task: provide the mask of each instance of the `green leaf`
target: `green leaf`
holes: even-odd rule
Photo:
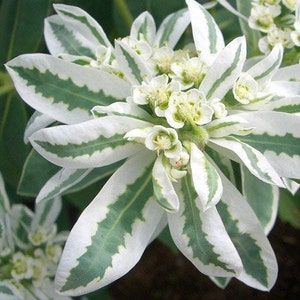
[[[215,207],[212,207],[203,212],[200,205],[197,193],[194,188],[191,182],[191,176],[188,174],[182,178],[180,186],[178,188],[178,193],[180,201],[180,210],[176,213],[168,214],[168,218],[169,228],[173,239],[176,245],[183,254],[203,273],[210,276],[232,276],[236,275],[240,272],[242,265],[239,257],[232,243],[225,230],[222,222]]]
[[[43,156],[53,163],[66,168],[90,168],[106,166],[113,163],[128,157],[142,149],[143,145],[128,141],[124,136],[129,131],[136,128],[148,127],[150,123],[131,118],[119,116],[106,116],[81,123],[73,125],[62,125],[40,130],[31,136],[30,140],[34,148]]]
[[[92,118],[90,110],[97,105],[108,105],[117,101],[123,101],[130,93],[130,87],[128,83],[116,76],[97,70],[76,65],[62,60],[46,54],[31,54],[20,56],[9,62],[6,66],[20,95],[24,101],[38,111],[47,115],[52,118],[67,124],[81,122]]]
[[[294,196],[289,192],[285,190],[280,190],[279,212],[279,215],[280,219],[291,224],[294,228],[300,229],[300,192],[298,191]]]
[[[38,154],[35,150],[31,150],[24,164],[22,174],[19,182],[18,189],[18,194],[25,196],[34,197],[38,194],[40,190],[50,177],[54,175],[60,169],[58,166],[54,165],[48,161]]]
[[[43,21],[49,11],[51,0],[42,0],[38,1],[34,0],[3,0],[0,9],[0,54],[0,68],[3,68],[3,64],[14,57],[23,53],[36,52],[42,38],[43,28]]]
[[[113,175],[93,201],[84,211],[75,225],[67,241],[57,273],[56,282],[59,291],[67,295],[78,295],[95,290],[110,283],[129,271],[137,262],[148,244],[162,216],[162,211],[153,199],[153,191],[151,181],[151,169],[154,157],[152,153],[145,151],[131,158]]]
[[[241,166],[242,182],[242,186],[243,194],[246,199],[259,220],[266,234],[268,234],[272,228],[275,222],[277,216],[279,197],[279,189],[276,187],[265,183],[258,179],[254,176],[243,166]]]
[[[276,281],[278,269],[275,255],[259,221],[251,208],[247,202],[234,186],[228,181],[224,175],[220,173],[224,189],[223,195],[221,200],[217,205],[217,209],[221,217],[227,232],[229,235],[235,247],[238,252],[243,264],[243,270],[236,278],[250,286],[260,290],[270,290]]]
[[[10,93],[0,98],[0,158],[0,169],[8,184],[15,188],[17,187],[20,176],[21,176],[22,168],[29,150],[29,147],[24,144],[23,135],[27,120],[27,114],[25,106],[15,94],[16,93]]]

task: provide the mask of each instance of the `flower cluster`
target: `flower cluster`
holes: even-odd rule
[[[299,102],[300,70],[299,65],[280,68],[284,49],[277,43],[265,57],[252,60],[246,60],[246,39],[240,36],[226,45],[220,29],[207,11],[194,0],[186,0],[187,8],[167,16],[157,30],[152,15],[144,11],[132,24],[130,36],[115,40],[114,47],[107,38],[100,25],[90,16],[79,8],[65,5],[55,5],[56,15],[49,17],[45,24],[45,38],[51,55],[23,55],[12,60],[6,66],[22,98],[36,110],[24,134],[37,152],[61,168],[44,186],[36,199],[40,203],[63,193],[80,182],[86,185],[95,181],[90,177],[101,178],[112,175],[98,194],[82,213],[68,237],[56,275],[56,285],[59,292],[68,295],[79,295],[101,288],[125,274],[137,263],[146,247],[167,225],[177,247],[201,272],[209,276],[218,285],[224,288],[232,276],[257,289],[268,290],[273,286],[277,275],[276,259],[266,236],[274,224],[278,203],[279,187],[285,187],[294,193],[299,185],[291,179],[300,178],[297,170],[300,163],[298,140],[300,136]],[[178,50],[174,47],[190,23],[195,45]],[[241,174],[241,186],[235,181],[235,169]],[[263,202],[256,192],[265,198]]]
[[[296,0],[254,0],[252,3],[251,11],[249,19],[249,26],[254,29],[258,30],[265,35],[259,40],[259,48],[264,53],[268,53],[277,43],[281,43],[285,48],[289,49],[300,46],[300,25],[299,20],[300,6],[300,2]]]
[[[23,204],[15,204],[10,207],[1,174],[0,175],[0,260],[0,295],[2,299],[70,299],[67,297],[63,297],[55,293],[53,280],[62,250],[62,246],[66,239],[67,233],[58,233],[54,222],[60,210],[59,201],[52,205],[44,203],[37,206],[35,214]],[[44,219],[47,208],[47,218]]]

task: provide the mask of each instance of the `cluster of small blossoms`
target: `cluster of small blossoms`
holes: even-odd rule
[[[69,299],[69,297],[61,297],[55,293],[53,280],[62,251],[62,247],[67,235],[63,232],[57,233],[57,228],[53,220],[49,221],[43,220],[44,224],[39,224],[36,220],[40,218],[41,212],[34,213],[24,205],[20,204],[10,206],[8,201],[0,203],[0,230],[0,280],[1,288],[5,288],[14,298],[9,299]],[[0,173],[0,200],[3,200],[2,195],[6,196],[2,180]],[[1,292],[0,295],[5,296]]]
[[[253,0],[249,21],[249,26],[254,29],[259,30],[264,36],[259,41],[259,49],[264,53],[268,53],[273,48],[275,44],[280,43],[287,49],[300,46],[300,33],[299,12],[299,6],[300,2],[296,0]]]

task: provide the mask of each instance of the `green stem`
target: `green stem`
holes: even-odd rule
[[[3,72],[0,72],[0,96],[1,96],[9,92],[14,90],[14,85],[8,74]]]
[[[129,28],[130,28],[133,22],[133,17],[125,1],[123,0],[114,0],[115,4],[119,11],[125,22],[128,27]]]

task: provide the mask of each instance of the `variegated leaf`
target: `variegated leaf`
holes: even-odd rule
[[[234,115],[231,115],[226,117],[219,119],[212,120],[206,127],[210,137],[213,138],[218,138],[227,136],[233,134],[241,135],[246,134],[252,129],[248,127],[246,127],[247,122],[243,119]]]
[[[91,169],[67,169],[63,168],[50,178],[42,188],[36,198],[36,202],[44,201],[55,197],[80,190],[96,181],[104,178],[112,174],[123,162],[122,161],[111,165],[99,168]]]
[[[241,137],[239,139],[263,153],[264,155],[272,165],[281,177],[296,178],[300,179],[300,145],[299,141],[300,135],[300,116],[278,112],[267,111],[265,112],[253,112],[238,114],[243,118],[247,120],[251,126],[255,127],[249,135]]]
[[[144,148],[142,145],[136,144],[127,140],[124,136],[129,130],[136,128],[148,126],[152,124],[140,120],[126,117],[116,116],[108,116],[91,120],[79,124],[71,125],[64,125],[43,129],[35,133],[30,137],[30,141],[33,146],[40,154],[53,163],[66,168],[90,168],[106,166],[113,163],[128,157]]]
[[[260,290],[270,290],[274,284],[277,278],[278,268],[275,255],[259,221],[251,208],[247,202],[233,185],[228,180],[225,176],[221,174],[224,190],[221,201],[217,205],[217,209],[221,217],[227,231],[235,247],[238,252],[243,264],[243,268],[240,274],[236,277],[246,284]]]
[[[30,244],[28,244],[28,235],[30,231],[31,223],[34,215],[32,211],[24,205],[20,204],[17,204],[12,206],[11,212],[10,217],[11,215],[11,224],[13,236],[15,243],[20,249],[27,250],[30,246]]]
[[[222,193],[223,189],[221,181],[219,175],[215,169],[210,163],[203,153],[195,144],[191,143],[190,145],[191,151],[190,156],[190,160],[191,172],[193,184],[199,198],[199,202],[201,206],[201,210],[205,211],[210,208],[216,205],[216,203],[220,200]]]
[[[259,220],[263,228],[266,235],[268,234],[273,227],[277,216],[278,207],[279,199],[279,188],[263,182],[251,174],[245,166],[241,166],[242,188],[243,194],[246,199]]]
[[[5,187],[3,178],[1,172],[0,173],[0,214],[8,213],[10,209],[10,206],[8,196]]]
[[[168,214],[168,222],[171,235],[176,245],[179,249],[196,267],[201,272],[210,276],[231,276],[238,275],[242,268],[242,264],[238,254],[227,233],[215,207],[211,207],[204,212],[202,211],[199,198],[191,182],[193,180],[188,173],[181,181],[178,193],[180,201],[180,208],[178,212],[173,214]]]
[[[269,110],[274,111],[283,112],[292,114],[297,113],[299,114],[300,112],[300,96],[296,96],[288,97],[282,96],[284,97],[279,97],[279,99],[272,99],[271,101],[264,105],[263,109],[265,110]]]
[[[91,114],[90,110],[96,105],[108,105],[117,101],[123,101],[130,93],[130,85],[125,81],[116,76],[106,73],[102,71],[89,68],[82,68],[82,67],[45,54],[27,54],[18,57],[7,63],[6,67],[11,76],[20,95],[24,101],[38,111],[47,115],[52,118],[64,123],[70,124],[84,121],[91,118]]]
[[[0,282],[0,298],[4,300],[19,300],[24,299],[24,296],[21,290],[20,290],[8,280],[2,280],[4,281]]]
[[[269,54],[262,59],[256,64],[247,71],[247,73],[251,75],[261,86],[263,85],[271,79],[274,74],[278,69],[280,66],[282,59],[283,53],[283,49],[281,43],[277,43]]]
[[[223,289],[227,286],[231,279],[230,277],[214,277],[210,276],[210,279],[219,287]]]
[[[272,80],[277,81],[300,81],[300,65],[298,64],[294,64],[296,65],[292,65],[279,68],[274,74],[272,78]]]
[[[131,48],[125,43],[121,41],[115,41],[115,46],[116,58],[122,70],[125,74],[132,84],[141,84],[144,80],[152,78],[151,72],[146,63],[139,54],[138,54]]]
[[[156,35],[154,45],[160,47],[167,45],[168,47],[173,48],[174,48],[180,38],[187,27],[190,23],[190,19],[189,12],[185,9],[183,9],[171,14],[164,19],[159,28]]]
[[[92,112],[94,116],[102,116],[106,114],[109,115],[118,115],[130,117],[150,122],[154,121],[153,117],[147,112],[142,108],[134,104],[129,103],[125,102],[116,102],[112,104],[107,106],[95,106],[92,110]]]
[[[138,40],[145,40],[151,45],[153,44],[156,32],[156,27],[155,22],[152,16],[149,12],[146,11],[141,14],[136,18],[132,24],[130,32],[130,36],[135,38]]]
[[[53,4],[54,8],[57,13],[61,18],[65,24],[67,24],[76,32],[84,37],[89,41],[95,45],[95,49],[100,45],[112,48],[112,46],[109,41],[102,27],[98,24],[96,20],[94,19],[88,14],[83,10],[78,7],[68,5],[60,4]]]
[[[186,0],[188,7],[190,15],[193,34],[195,45],[197,50],[200,51],[201,55],[208,64],[210,64],[215,56],[223,49],[225,45],[222,33],[212,16],[208,12],[207,10],[194,0]]]
[[[299,96],[300,94],[300,82],[286,81],[271,81],[268,87],[272,93],[273,93],[277,96],[286,97],[290,97]]]
[[[226,137],[228,138],[211,139],[209,144],[212,148],[220,151],[224,155],[233,160],[243,164],[247,167],[252,174],[264,182],[282,187],[284,186],[282,181],[277,173],[272,166],[268,161],[263,155],[263,154],[254,148],[247,144],[235,138],[231,137]]]
[[[152,170],[152,178],[154,194],[159,205],[164,209],[169,212],[174,212],[178,211],[179,207],[179,200],[169,176],[163,164],[163,156],[162,154],[157,157]]]
[[[92,291],[104,286],[117,279],[126,273],[137,263],[156,229],[163,215],[163,211],[154,200],[151,179],[151,172],[154,156],[151,152],[145,151],[129,159],[109,180],[100,192],[82,214],[72,230],[65,247],[56,276],[56,287],[62,293],[68,295],[78,295]]]
[[[224,48],[217,57],[214,61],[200,85],[199,89],[204,92],[208,100],[210,99],[217,98],[222,99],[232,86],[240,74],[242,70],[246,57],[246,43],[245,38],[241,37],[235,39]]]
[[[25,129],[24,135],[24,139],[25,143],[28,143],[29,142],[29,138],[32,134],[40,129],[44,128],[56,121],[54,119],[45,114],[43,114],[37,111],[35,111],[30,118]]]
[[[52,224],[53,225],[57,218],[62,208],[62,200],[59,196],[55,198],[51,198],[37,204],[35,208],[35,212],[30,226],[30,230],[31,232],[35,232],[39,227],[47,228],[51,228]]]
[[[95,59],[95,52],[98,46],[88,41],[85,37],[78,33],[73,31],[72,27],[68,26],[58,15],[54,15],[45,19],[44,34],[45,40],[49,51],[52,55],[57,56],[61,54],[66,54],[80,56],[84,56]]]

